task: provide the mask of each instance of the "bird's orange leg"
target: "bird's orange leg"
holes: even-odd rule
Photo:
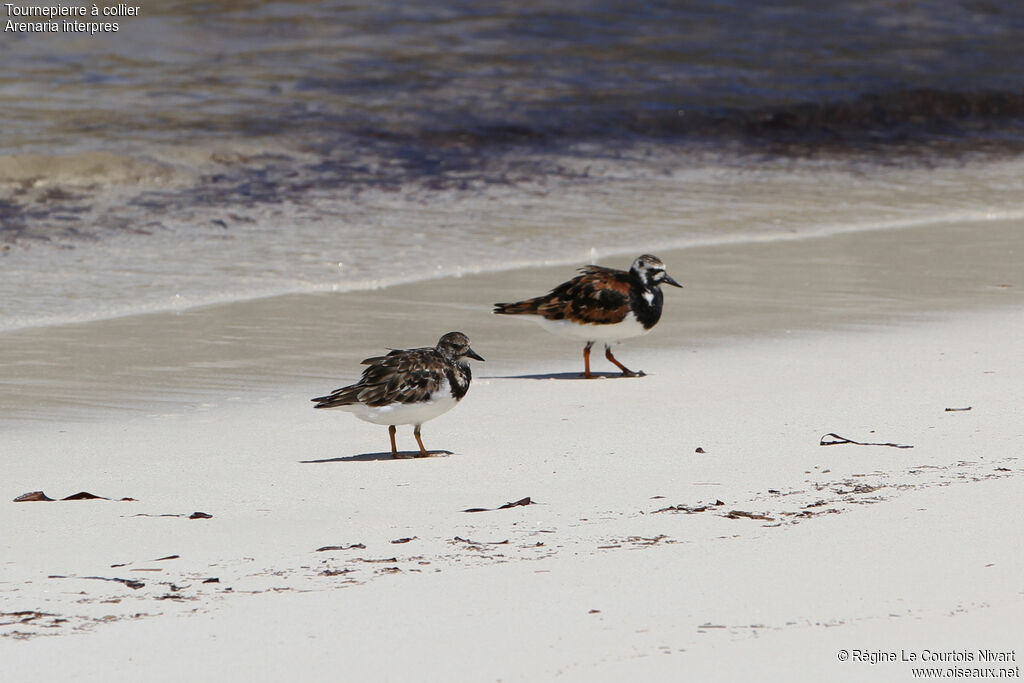
[[[635,372],[628,369],[613,356],[610,346],[606,346],[606,358],[615,365],[622,371],[622,376],[627,377],[643,376],[643,372]]]
[[[389,433],[390,439],[393,458],[397,458],[398,454],[396,444],[396,425],[389,425]]]
[[[414,429],[414,435],[418,443],[421,453],[421,457],[427,457],[430,455],[425,448],[423,443],[421,437],[420,431],[421,425],[416,425]]]
[[[594,342],[590,341],[592,342],[588,342],[584,349],[583,354],[585,366],[584,378],[588,379],[592,378],[590,367],[590,354],[591,348]]]

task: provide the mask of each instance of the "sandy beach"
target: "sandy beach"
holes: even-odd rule
[[[1024,4],[980,2],[658,2],[400,3],[359,0],[172,0],[137,8],[103,7],[104,29],[86,35],[44,6],[6,2],[0,157],[0,683],[312,681],[494,683],[908,681],[920,678],[1020,678],[1024,626],[1024,267]],[[430,457],[392,458],[389,430],[340,411],[314,410],[310,400],[357,381],[367,357],[434,344],[449,331],[464,332],[479,355],[465,400],[421,429]],[[491,314],[495,304],[541,296],[590,263],[623,270],[644,253],[658,256],[682,289],[667,286],[657,327],[613,349],[618,361],[646,375],[622,378],[598,345],[591,357],[596,380],[583,380],[583,342],[553,337],[528,319]],[[655,292],[631,290],[635,320],[647,325],[661,308]],[[411,425],[399,426],[396,446],[408,457],[421,454]]]
[[[0,661],[9,680],[447,680],[912,680],[912,667],[1018,667],[1018,660],[978,663],[982,650],[1024,654],[1019,628],[1024,612],[1024,541],[1018,531],[1023,484],[1024,314],[1017,223],[993,223],[870,233],[661,253],[686,290],[668,292],[665,319],[648,338],[618,347],[617,357],[648,376],[579,381],[580,350],[530,324],[487,316],[488,303],[549,287],[566,268],[542,268],[445,280],[366,293],[291,297],[6,334],[3,360],[21,398],[5,394],[5,469],[0,491]],[[391,460],[385,428],[310,409],[308,399],[356,377],[358,359],[391,346],[426,344],[447,329],[464,329],[484,358],[464,404],[423,427],[427,448],[451,451],[428,459]],[[40,490],[56,500],[84,490],[109,499],[13,503],[18,495]],[[32,363],[70,346],[75,368]],[[971,652],[973,661],[929,661],[936,653]],[[398,448],[413,451],[411,428],[401,428]]]

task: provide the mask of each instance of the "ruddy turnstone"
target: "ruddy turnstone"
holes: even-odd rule
[[[625,339],[648,333],[661,318],[663,301],[662,284],[683,287],[666,273],[664,263],[653,255],[643,255],[635,259],[628,272],[592,265],[580,268],[580,275],[556,287],[546,295],[515,303],[496,303],[493,313],[514,315],[528,314],[551,333],[587,342],[583,352],[586,378],[591,379],[590,349],[599,340],[605,344],[606,358],[618,367],[624,376],[635,376],[639,374],[628,369],[613,356],[610,345]]]
[[[312,399],[316,404],[313,408],[335,408],[350,412],[362,420],[381,425],[388,425],[393,457],[399,457],[395,441],[396,425],[413,424],[415,436],[420,449],[420,457],[429,456],[420,436],[421,424],[452,409],[467,393],[473,375],[466,358],[485,360],[471,349],[468,337],[460,332],[451,332],[442,336],[435,347],[404,350],[391,350],[387,355],[368,358],[361,363],[368,366],[357,383],[335,390],[331,394]]]

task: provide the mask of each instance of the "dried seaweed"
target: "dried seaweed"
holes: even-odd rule
[[[839,488],[833,490],[835,494],[843,496],[854,494],[862,494],[871,493],[879,490],[883,486],[874,486],[866,484],[859,484],[848,490],[843,490]],[[849,485],[853,485],[849,482],[843,482]]]
[[[56,500],[47,496],[42,490],[23,494],[15,498],[13,502],[26,502],[41,501],[52,502]],[[82,491],[60,499],[62,501],[87,500],[97,499],[100,500],[112,500],[109,498],[97,495],[86,491]],[[128,497],[124,497],[117,500],[128,501],[134,502],[136,499]]]
[[[23,494],[15,498],[12,502],[24,502],[47,501],[54,501],[54,499],[49,497],[42,491],[35,491]]]
[[[86,491],[80,491],[80,492],[73,494],[60,500],[68,501],[73,500],[85,500],[96,499],[109,500],[109,498],[104,497],[96,495]]]
[[[360,549],[364,549],[367,547],[361,543],[356,543],[345,546],[337,545],[319,547],[316,552],[330,551],[341,550]]]
[[[185,517],[186,515],[179,513],[167,513],[159,514],[137,513],[131,517]]]
[[[718,507],[724,505],[724,502],[720,500],[716,500],[714,503],[692,506],[680,504],[659,509],[655,511],[651,514],[665,512],[681,512],[689,514],[705,512],[714,507]]]
[[[868,446],[881,446],[892,447],[902,449],[906,449],[913,448],[913,446],[888,442],[884,443],[878,442],[860,442],[846,438],[834,433],[828,433],[821,437],[819,445],[826,446],[848,444]]]
[[[501,541],[493,542],[483,542],[475,541],[457,536],[455,536],[452,541],[464,543],[471,545],[499,545],[508,544],[510,540],[506,539]]]
[[[770,521],[774,521],[774,518],[768,516],[763,514],[737,510],[733,510],[721,516],[731,519],[736,519],[745,518],[755,520]]]
[[[358,561],[368,563],[393,563],[398,562],[397,557],[391,557],[387,558],[355,558],[355,561]]]
[[[496,508],[471,508],[463,510],[463,512],[477,512],[492,511],[512,508],[515,507],[535,504],[529,496],[516,501],[507,503]]]
[[[658,535],[653,537],[631,536],[624,539],[625,541],[639,545],[649,546],[650,545],[655,545],[669,537],[663,534]]]
[[[10,621],[0,621],[0,626],[7,626],[19,623],[27,623],[39,618],[56,617],[56,614],[40,612],[33,610],[24,610],[13,612],[0,612],[0,618],[14,618]]]
[[[116,577],[111,577],[89,576],[85,577],[56,575],[51,575],[46,578],[55,579],[73,579],[98,580],[122,583],[129,588],[134,589],[138,589],[147,585],[143,582],[135,580]]]

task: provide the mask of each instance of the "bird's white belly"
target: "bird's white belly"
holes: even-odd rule
[[[362,403],[338,407],[342,410],[350,412],[360,419],[379,425],[395,425],[422,424],[452,409],[457,403],[446,384],[442,389],[434,394],[432,400],[419,403],[395,403],[383,406],[368,406]]]
[[[578,340],[600,342],[608,344],[615,343],[625,339],[646,334],[651,330],[644,328],[631,311],[621,322],[610,324],[581,324],[565,320],[549,320],[540,316],[532,316],[544,329],[556,335]]]

